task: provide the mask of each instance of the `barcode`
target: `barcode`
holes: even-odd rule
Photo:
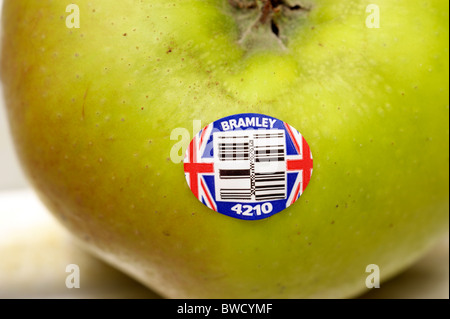
[[[226,200],[226,199],[235,201],[236,200],[243,200],[248,201],[252,199],[251,195],[251,191],[248,189],[235,189],[237,188],[230,189],[226,189],[222,188],[220,191],[220,195],[222,200]]]
[[[284,145],[270,145],[268,146],[256,146],[255,148],[255,152],[256,162],[261,162],[280,161],[284,161]]]
[[[247,160],[249,155],[249,149],[248,136],[244,136],[240,137],[233,136],[226,139],[224,137],[220,137],[219,146],[219,154],[218,156],[221,161],[230,160],[234,161],[241,160]]]
[[[264,200],[269,200],[284,199],[286,191],[286,183],[285,172],[281,171],[280,172],[270,173],[272,174],[258,173],[255,174],[255,196],[257,201]]]
[[[216,199],[222,201],[229,201],[256,202],[282,199],[286,199],[286,151],[284,130],[274,130],[270,132],[264,133],[254,130],[248,130],[244,131],[231,131],[214,133],[214,151],[219,160],[215,165],[216,174],[215,179]]]

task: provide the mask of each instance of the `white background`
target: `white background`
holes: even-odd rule
[[[8,189],[14,189],[23,188],[28,185],[19,166],[13,146],[10,135],[9,131],[3,97],[0,102],[0,191]]]
[[[17,162],[11,139],[7,122],[6,114],[4,106],[3,95],[0,101],[0,191],[7,189],[18,188],[22,188],[28,185]],[[0,7],[2,4],[4,0],[0,0]],[[1,15],[1,8],[0,13]]]

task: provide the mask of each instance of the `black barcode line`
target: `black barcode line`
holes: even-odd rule
[[[255,146],[255,149],[268,148],[276,147],[282,149],[284,149],[284,145],[280,144],[276,144],[278,145],[260,145]]]
[[[265,190],[280,189],[284,190],[285,188],[284,184],[279,184],[277,185],[262,185],[258,186],[258,185],[256,186],[257,190]]]
[[[239,154],[233,153],[235,154],[221,154],[220,159],[220,160],[225,161],[230,160],[228,161],[244,160],[248,159],[248,154]]]
[[[283,199],[285,198],[285,194],[284,193],[280,193],[278,194],[274,194],[260,195],[256,195],[256,200],[258,200],[265,199],[263,200]]]
[[[237,151],[240,152],[248,152],[248,149],[244,148],[233,148],[235,149],[229,148],[231,149],[220,149],[220,152],[223,153],[232,153]]]
[[[221,199],[236,199],[247,200],[251,200],[251,190],[249,189],[221,189],[220,191],[220,195]]]
[[[225,154],[221,154],[220,160],[224,161],[228,160],[233,161],[240,160],[244,160],[248,159],[248,155],[244,154],[231,154],[233,155]]]
[[[281,181],[285,181],[285,178],[276,178],[272,179],[260,179],[258,180],[257,178],[256,183],[261,182],[270,182]]]
[[[248,134],[247,136],[218,136],[219,139],[247,139],[249,138]]]
[[[230,156],[235,154],[240,155],[244,155],[248,156],[248,152],[244,151],[239,151],[233,150],[235,151],[229,150],[231,151],[224,151],[219,154],[224,155],[228,155]]]
[[[278,150],[262,151],[257,151],[254,153],[258,156],[268,156],[278,154],[284,154],[284,150],[280,149]]]
[[[254,134],[254,138],[257,139],[269,139],[282,138],[284,137],[283,133],[268,133],[264,134],[258,133],[259,134]]]
[[[231,176],[242,175],[249,176],[250,174],[250,170],[248,169],[238,169],[240,170],[233,169],[229,169],[227,170],[223,169],[219,171],[221,177],[224,176]]]
[[[223,143],[219,144],[219,146],[220,149],[227,148],[231,148],[233,149],[238,147],[243,148],[249,149],[248,148],[248,143]]]
[[[229,170],[219,170],[219,175],[221,179],[248,179],[250,176],[250,171],[249,169],[235,170],[231,169]]]
[[[255,162],[280,162],[284,161],[284,157],[266,157],[264,158],[257,158],[256,157]]]

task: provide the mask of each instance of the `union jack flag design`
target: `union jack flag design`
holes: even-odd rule
[[[205,176],[210,176],[214,174],[214,158],[202,156],[205,152],[208,140],[211,133],[212,125],[210,124],[199,132],[192,140],[185,154],[184,165],[185,177],[190,188],[194,195],[208,207],[217,212],[217,206],[213,197],[205,181]]]
[[[305,190],[309,183],[312,175],[313,167],[313,157],[309,145],[300,133],[287,123],[284,123],[285,126],[295,150],[293,155],[288,155],[286,168],[288,173],[295,173],[296,177],[292,190],[286,204],[287,207],[293,204],[301,195]]]
[[[313,167],[313,158],[309,145],[300,133],[290,125],[272,117],[260,114],[248,113],[229,116],[211,123],[194,136],[186,152],[184,160],[184,169],[187,182],[194,195],[205,205],[214,211],[237,218],[250,220],[266,218],[285,209],[291,205],[302,195],[311,179]]]

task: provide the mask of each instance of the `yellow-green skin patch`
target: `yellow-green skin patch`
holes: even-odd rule
[[[367,1],[304,1],[312,10],[290,31],[286,49],[244,50],[238,43],[240,32],[226,0],[194,1],[80,0],[80,29],[66,28],[66,1],[6,0],[3,12],[2,76],[10,121],[19,156],[34,186],[55,215],[96,253],[167,297],[251,297],[258,298],[349,297],[365,291],[366,265],[377,264],[384,280],[415,261],[430,244],[448,230],[449,77],[448,70],[448,1],[376,1],[381,9],[381,28],[372,30],[365,26]],[[268,219],[251,222],[230,218],[209,210],[193,196],[185,182],[182,164],[175,164],[168,158],[172,147],[171,132],[176,127],[191,129],[193,120],[201,120],[205,125],[221,117],[244,112],[264,113],[290,123],[304,134],[314,154],[314,175],[306,191],[294,206]]]

